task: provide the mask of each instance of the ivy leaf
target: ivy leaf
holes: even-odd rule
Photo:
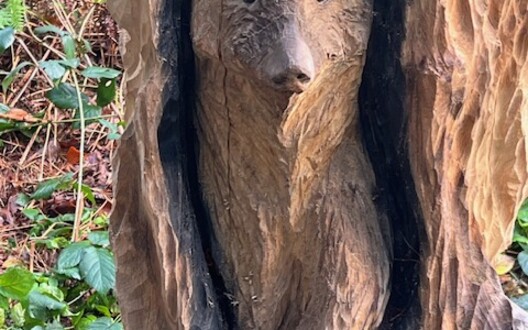
[[[12,83],[15,77],[20,71],[23,68],[32,64],[29,62],[22,62],[13,69],[11,71],[2,81],[2,89],[4,93],[5,93]]]
[[[72,243],[60,252],[57,263],[57,267],[59,270],[63,270],[77,266],[81,261],[83,255],[86,248],[90,247],[90,243],[86,241]]]
[[[90,66],[81,72],[81,74],[87,78],[92,78],[99,79],[101,78],[112,79],[116,78],[122,73],[119,71],[111,68],[92,66]]]
[[[11,27],[7,27],[1,30],[0,31],[0,54],[1,54],[12,45],[15,39],[15,32],[13,28]]]
[[[33,274],[27,270],[17,267],[9,268],[7,271],[0,275],[0,295],[13,299],[20,300],[25,298],[31,290],[35,282]]]
[[[46,61],[40,61],[39,64],[46,73],[52,80],[56,80],[62,78],[66,72],[66,68],[57,60],[50,60]]]
[[[77,96],[77,91],[75,87],[69,84],[65,83],[60,83],[59,85],[50,90],[45,94],[48,99],[56,106],[61,109],[79,109],[79,104]],[[88,104],[89,100],[85,94],[81,93],[81,102]]]
[[[123,330],[123,325],[119,322],[114,322],[111,318],[105,317],[101,317],[91,323],[87,328],[87,330]]]
[[[114,288],[116,272],[114,259],[108,250],[101,248],[90,247],[86,249],[84,254],[80,263],[80,270],[83,277],[88,284],[97,291],[105,295],[109,290]]]
[[[528,253],[524,251],[523,251],[519,253],[517,257],[517,260],[523,271],[525,275],[528,275]]]
[[[102,78],[98,84],[97,93],[97,105],[103,107],[111,103],[115,99],[116,93],[116,80],[112,79]]]
[[[109,236],[109,232],[107,231],[93,231],[95,232],[90,232],[88,235],[88,239],[92,244],[104,247],[108,247],[110,245]]]
[[[73,173],[69,173],[64,176],[52,179],[47,180],[39,183],[35,191],[31,196],[32,199],[46,199],[50,198],[55,191],[69,187],[73,182]]]

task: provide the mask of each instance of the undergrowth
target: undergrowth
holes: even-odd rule
[[[26,168],[31,152],[35,152],[34,160],[40,158],[40,164],[32,160],[31,164],[38,170],[38,183],[10,184],[18,192],[10,196],[7,202],[0,200],[0,226],[0,234],[9,234],[1,246],[1,252],[10,256],[3,259],[0,277],[0,329],[54,330],[59,329],[122,329],[119,310],[114,293],[115,283],[115,263],[110,247],[107,212],[110,198],[93,181],[93,160],[86,158],[98,147],[88,144],[106,141],[112,149],[113,141],[119,139],[123,126],[119,92],[120,70],[93,64],[101,54],[94,50],[95,45],[99,51],[103,46],[91,43],[85,36],[87,28],[100,4],[89,3],[87,12],[80,12],[81,5],[71,11],[56,0],[45,3],[53,14],[41,15],[26,7],[23,0],[8,0],[0,6],[0,56],[11,65],[9,70],[0,72],[1,79],[0,108],[0,164],[13,164],[12,155],[20,155],[16,162],[21,169],[11,169],[16,178]],[[66,148],[67,152],[57,155],[61,160],[51,160],[49,155],[52,148]],[[19,141],[26,141],[26,151],[17,153]],[[31,47],[42,49],[38,54]]]

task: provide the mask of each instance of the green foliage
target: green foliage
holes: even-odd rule
[[[19,32],[23,29],[25,21],[26,7],[23,0],[6,0],[5,5],[0,7],[0,29],[7,27],[11,27]]]
[[[34,193],[29,196],[21,193],[17,198],[17,204],[26,207],[22,211],[35,225],[31,231],[34,237],[41,237],[45,234],[45,238],[35,240],[38,244],[43,244],[49,249],[61,249],[55,267],[49,274],[34,274],[23,268],[17,267],[10,268],[0,276],[0,330],[7,325],[12,329],[64,329],[60,322],[65,319],[76,329],[123,329],[116,300],[113,294],[115,286],[115,264],[113,255],[109,249],[110,243],[107,228],[108,220],[94,220],[93,211],[87,208],[82,221],[93,219],[96,224],[103,226],[101,230],[84,232],[85,241],[70,242],[74,218],[74,214],[63,214],[51,219],[40,210],[35,208],[28,208],[35,200],[49,198],[55,191],[74,188],[71,174],[45,181],[39,184]]]
[[[7,49],[12,45],[15,39],[15,32],[13,28],[9,27],[2,29],[0,29],[0,55]],[[0,17],[2,12],[0,10]]]

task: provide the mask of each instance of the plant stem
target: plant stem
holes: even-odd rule
[[[76,73],[72,71],[72,75],[76,89],[78,102],[79,106],[80,124],[81,136],[80,135],[79,162],[79,168],[77,190],[76,208],[74,225],[72,235],[72,241],[74,242],[78,240],[78,233],[79,227],[81,223],[83,211],[84,201],[82,189],[83,172],[84,162],[85,138],[85,123],[83,101],[82,103],[81,93]]]

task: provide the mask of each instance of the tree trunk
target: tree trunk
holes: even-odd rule
[[[516,210],[528,195],[526,155],[523,132],[526,39],[528,0],[447,1],[427,0],[347,0],[274,2],[231,0],[114,0],[109,4],[123,30],[124,60],[127,75],[126,112],[128,125],[114,162],[116,200],[111,224],[118,271],[117,293],[127,329],[376,329],[528,329],[528,316],[505,297],[493,267],[497,256],[510,244]]]

